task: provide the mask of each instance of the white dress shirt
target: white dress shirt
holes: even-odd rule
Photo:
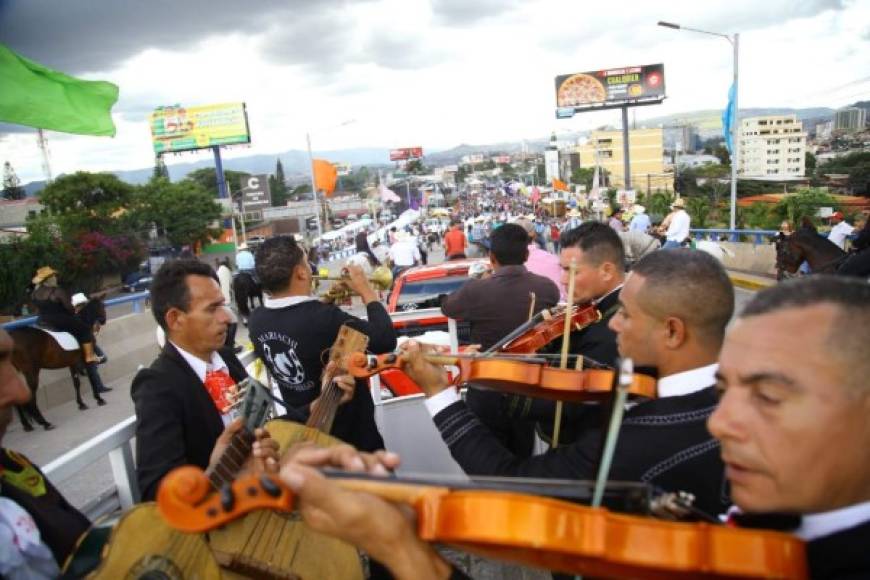
[[[672,217],[666,233],[666,237],[667,241],[682,242],[689,237],[690,229],[690,215],[684,210],[680,209]]]
[[[795,531],[796,535],[806,541],[810,541],[836,533],[856,526],[870,520],[870,501],[868,501],[839,509],[815,514],[807,514],[803,516],[801,526]]]

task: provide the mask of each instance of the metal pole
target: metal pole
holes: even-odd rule
[[[322,238],[323,230],[321,219],[321,209],[316,184],[314,169],[314,163],[311,146],[310,133],[306,133],[307,148],[309,159],[309,164],[311,184],[313,193],[313,198],[317,213],[317,237]]]
[[[246,230],[245,221],[244,194],[242,192],[240,199],[240,221],[243,243],[247,242]]]
[[[731,189],[730,212],[730,230],[736,230],[736,224],[737,175],[740,153],[740,147],[738,139],[739,130],[738,95],[739,91],[738,84],[738,63],[739,41],[739,33],[735,33],[733,37],[733,74],[734,96],[734,113],[732,118],[731,137],[732,142],[731,163]]]
[[[220,153],[220,146],[212,146],[215,162],[215,168],[218,191],[220,198],[228,198],[228,190],[224,175]]]
[[[631,189],[630,161],[629,144],[628,113],[628,107],[623,106],[622,109],[622,122],[623,144],[624,168],[624,189],[628,190]]]

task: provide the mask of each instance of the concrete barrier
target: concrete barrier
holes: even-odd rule
[[[723,261],[726,268],[744,271],[759,275],[776,276],[776,255],[775,246],[770,243],[757,244],[748,242],[719,242],[720,246],[727,251]]]

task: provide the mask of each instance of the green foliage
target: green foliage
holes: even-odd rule
[[[422,160],[418,159],[412,159],[407,163],[405,167],[405,171],[409,174],[414,175],[424,175],[428,173],[429,169],[423,165]]]
[[[40,201],[46,208],[50,220],[58,226],[65,237],[72,237],[86,231],[99,231],[110,235],[122,232],[127,228],[125,214],[134,196],[134,187],[122,181],[113,175],[104,173],[77,172],[73,174],[62,176],[47,186],[40,194]]]
[[[691,218],[692,227],[701,228],[707,228],[709,224],[709,220],[711,211],[711,206],[710,202],[706,197],[700,196],[686,197],[686,210]]]
[[[799,225],[805,216],[815,221],[819,207],[838,207],[835,199],[826,192],[816,189],[806,189],[782,199],[773,209],[773,213],[776,217],[776,224],[786,219],[794,226]]]
[[[167,167],[162,156],[158,155],[155,159],[155,164],[152,175],[152,179],[161,178],[170,179],[169,172]]]
[[[833,159],[817,166],[815,172],[816,176],[820,178],[826,174],[849,174],[848,184],[850,188],[855,195],[859,195],[866,196],[870,195],[870,152],[864,151],[862,152],[857,152],[841,157]]]
[[[137,197],[137,216],[140,220],[154,225],[164,231],[169,242],[175,246],[191,245],[197,242],[206,242],[220,233],[210,225],[221,216],[221,207],[215,202],[212,194],[204,189],[195,181],[186,179],[174,184],[164,179],[155,179],[140,188]]]
[[[20,186],[20,181],[15,172],[10,162],[6,161],[4,164],[4,168],[2,185],[3,187],[0,193],[0,197],[9,200],[18,200],[23,199],[26,195],[25,189]]]
[[[218,198],[217,177],[214,168],[207,167],[196,170],[188,174],[185,178],[185,180],[194,182],[210,194],[212,198]],[[250,173],[227,170],[224,170],[224,176],[230,193],[238,192],[241,188],[242,178],[250,176]]]
[[[712,154],[719,158],[721,164],[725,166],[730,166],[731,162],[731,158],[730,154],[727,149],[724,145],[718,145],[713,148]]]
[[[805,156],[805,170],[807,174],[811,174],[815,169],[817,165],[817,161],[815,156],[810,151],[806,151]]]
[[[269,185],[271,196],[271,204],[275,207],[285,206],[290,196],[290,191],[286,183],[286,179],[282,163],[279,158],[276,162],[276,167],[275,174],[269,176]]]
[[[738,227],[748,229],[776,229],[778,226],[778,221],[770,204],[760,202],[756,202],[747,208],[738,208]]]
[[[60,271],[64,265],[64,248],[57,238],[44,229],[25,237],[17,237],[5,243],[0,243],[0,313],[11,314],[17,312],[27,297],[27,289],[35,272],[39,267],[48,265]]]
[[[653,222],[660,222],[670,211],[670,207],[673,202],[674,196],[666,192],[657,192],[645,198],[647,212]]]

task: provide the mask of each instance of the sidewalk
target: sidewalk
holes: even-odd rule
[[[728,274],[733,284],[738,287],[754,291],[761,290],[774,285],[778,282],[772,277],[745,272],[737,270],[732,270],[728,269]]]

